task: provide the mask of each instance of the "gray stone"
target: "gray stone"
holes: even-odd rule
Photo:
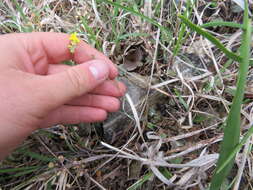
[[[125,97],[123,97],[121,101],[122,103],[120,111],[113,113],[110,114],[108,118],[104,123],[103,127],[104,131],[104,140],[111,143],[115,140],[116,136],[127,127],[128,127],[131,121],[133,121],[133,115],[130,106]],[[139,115],[141,111],[141,106],[144,102],[147,94],[148,86],[148,77],[144,77],[139,75],[135,73],[130,73],[130,75],[124,76],[119,78],[118,80],[122,81],[127,87],[127,92],[131,98],[138,112]],[[149,100],[154,99],[154,94],[158,94],[153,91],[150,91]]]

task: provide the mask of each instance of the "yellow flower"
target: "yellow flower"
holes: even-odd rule
[[[69,40],[71,41],[71,44],[75,45],[79,43],[80,41],[81,40],[77,37],[77,33],[75,32],[73,33],[71,33],[70,36]]]
[[[68,44],[68,48],[72,54],[73,53],[74,53],[77,46],[80,41],[81,40],[77,37],[77,33],[75,32],[73,33],[71,33],[69,38],[70,42],[69,46]]]

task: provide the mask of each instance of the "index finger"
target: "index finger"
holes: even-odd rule
[[[100,59],[104,61],[110,65],[110,77],[111,79],[115,78],[118,74],[117,68],[115,66],[109,58],[108,58],[100,52],[93,48],[82,40],[80,42],[77,46],[74,53],[72,54],[68,48],[69,43],[70,45],[70,41],[69,39],[70,35],[62,33],[44,32],[37,32],[33,33],[23,34],[26,36],[26,40],[30,43],[27,43],[28,47],[29,50],[34,51],[44,51],[45,56],[46,56],[49,63],[51,64],[55,64],[60,63],[64,61],[72,59],[74,61],[78,64],[95,59]]]

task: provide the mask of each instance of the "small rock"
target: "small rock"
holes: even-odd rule
[[[106,121],[105,121],[103,126],[104,130],[104,137],[103,135],[104,140],[110,143],[114,142],[115,139],[118,133],[125,129],[129,124],[132,120],[129,116],[133,118],[132,115],[132,111],[129,104],[125,98],[123,96],[122,101],[122,103],[121,110],[117,112],[113,113],[112,112]],[[145,99],[147,92],[148,82],[147,78],[134,73],[131,73],[131,75],[118,78],[127,86],[127,92],[132,99],[133,102],[138,112],[139,110],[140,112],[140,106],[143,102]],[[149,103],[151,103],[156,99],[155,97],[159,94],[155,91],[151,91],[149,97]]]

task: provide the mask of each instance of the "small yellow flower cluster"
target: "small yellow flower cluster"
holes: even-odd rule
[[[77,37],[77,33],[75,32],[73,33],[71,33],[69,38],[70,42],[70,44],[68,46],[69,49],[72,54],[74,53],[77,46],[80,42],[80,39]]]

